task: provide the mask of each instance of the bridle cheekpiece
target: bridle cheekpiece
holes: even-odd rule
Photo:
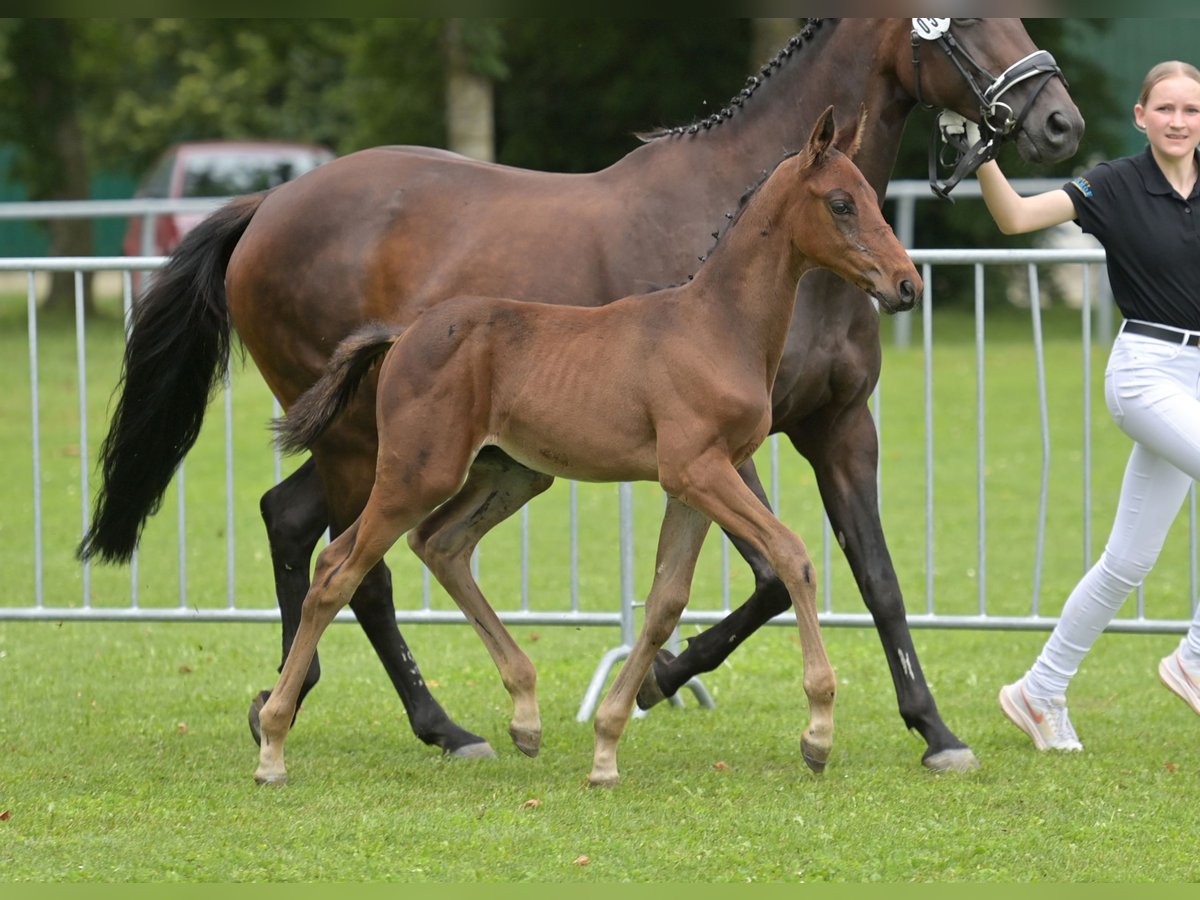
[[[913,18],[911,38],[916,100],[925,109],[934,109],[933,105],[925,102],[921,94],[921,51],[924,45],[933,44],[940,48],[960,73],[979,103],[979,141],[970,146],[961,132],[954,136],[943,133],[935,121],[929,147],[929,178],[932,192],[946,199],[959,182],[998,154],[1000,146],[1016,134],[1037,97],[1053,77],[1067,80],[1049,51],[1038,50],[1017,61],[994,79],[955,39],[951,29],[953,20],[946,18]],[[1038,79],[1019,114],[1003,98],[1016,86],[1031,79]],[[940,137],[955,154],[949,161],[942,158],[937,145]],[[938,182],[938,167],[953,170],[944,181]]]

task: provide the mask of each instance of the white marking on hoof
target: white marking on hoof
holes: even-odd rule
[[[974,753],[968,748],[957,748],[943,751],[923,759],[922,764],[933,772],[965,772],[980,769],[980,764]]]
[[[488,741],[481,742],[467,745],[445,754],[454,758],[469,759],[497,758],[497,754]]]

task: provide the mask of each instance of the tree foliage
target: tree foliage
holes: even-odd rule
[[[445,146],[445,19],[6,19],[0,21],[0,141],[16,148],[12,171],[36,200],[82,190],[90,170],[140,174],[168,144],[182,139],[272,137],[325,143],[341,154],[372,145],[402,143]],[[637,146],[636,132],[700,119],[726,103],[760,61],[751,60],[752,32],[749,19],[707,20],[585,19],[464,19],[459,43],[467,50],[471,69],[495,81],[497,159],[509,164],[563,172],[601,169]],[[1102,64],[1070,39],[1064,19],[1026,20],[1035,43],[1052,51],[1071,78],[1072,92],[1088,122],[1087,150],[1105,155],[1119,145],[1111,125],[1115,109]],[[974,204],[928,203],[920,204],[919,245],[992,246],[1008,242]],[[900,177],[923,178],[932,113],[918,110],[912,117],[895,173]],[[1078,160],[1032,171],[1007,150],[1002,160],[1009,175],[1064,175],[1080,164]],[[73,115],[77,123],[78,158],[70,159],[63,137]]]

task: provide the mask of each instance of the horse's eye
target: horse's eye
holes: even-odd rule
[[[843,200],[835,200],[831,202],[830,206],[833,212],[837,215],[847,215],[851,213],[853,208],[850,202]]]

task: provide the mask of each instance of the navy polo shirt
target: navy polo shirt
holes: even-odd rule
[[[1101,163],[1063,186],[1075,206],[1076,220],[1084,232],[1095,236],[1106,250],[1107,268],[1115,300],[1124,317],[1200,332],[1200,179],[1187,199],[1178,195],[1165,178],[1148,147],[1142,154]]]

